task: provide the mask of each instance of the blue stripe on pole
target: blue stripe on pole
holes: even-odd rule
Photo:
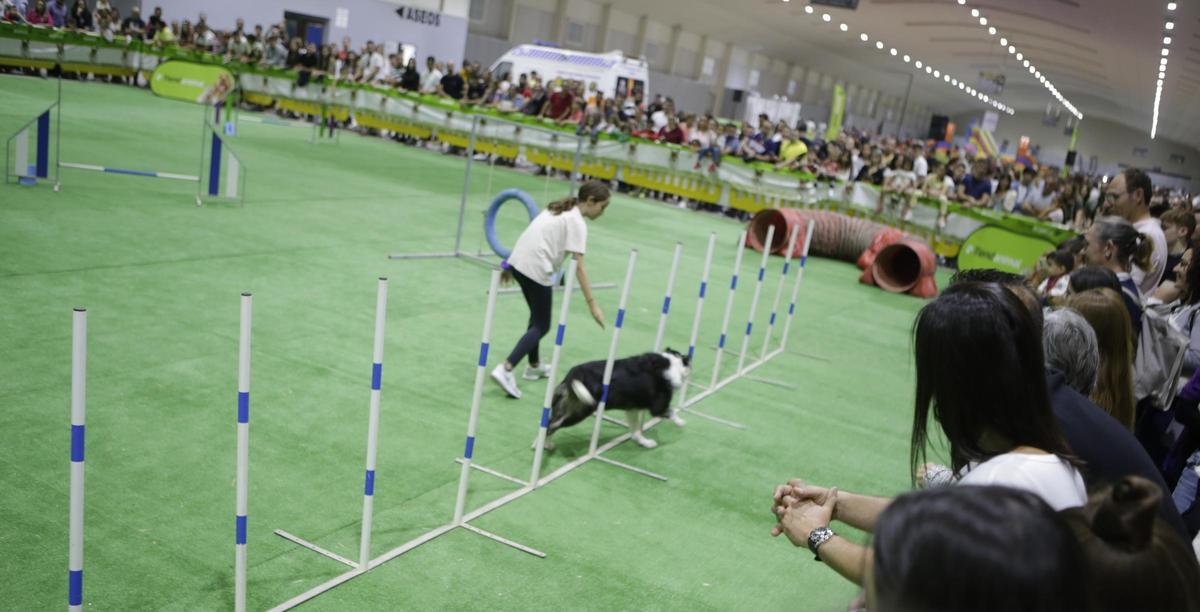
[[[209,195],[215,196],[219,194],[220,177],[221,167],[221,152],[222,144],[221,140],[217,134],[213,131],[212,140],[209,175]]]
[[[789,316],[793,315],[794,313],[795,308],[795,304],[794,302],[789,305],[789,310],[788,312]]]
[[[83,462],[85,453],[85,425],[71,425],[71,462]]]
[[[790,263],[789,261],[785,261],[782,271],[782,275],[785,276],[788,274]]]
[[[776,321],[776,313],[772,312],[769,319],[769,325],[773,327]]]
[[[36,153],[36,176],[40,178],[48,178],[48,173],[49,142],[50,138],[49,132],[50,128],[50,111],[48,110],[38,117]]]
[[[735,290],[736,289],[738,277],[736,273],[732,276],[731,283],[731,290]]]
[[[752,326],[752,322],[748,322],[746,328],[746,332],[745,332],[747,336],[751,335]]]
[[[158,176],[157,172],[131,170],[125,169],[104,167],[102,172],[109,173],[157,178]]]
[[[487,363],[488,354],[489,348],[489,343],[485,342],[481,343],[478,365],[481,367],[485,367]]]
[[[804,268],[806,264],[807,256],[808,255],[802,255],[800,264],[801,268]]]
[[[375,470],[366,470],[365,474],[364,491],[364,495],[368,496],[372,496],[374,492],[375,480]]]
[[[247,516],[243,515],[238,515],[236,518],[236,538],[235,543],[238,545],[245,545],[247,542]]]
[[[237,419],[238,423],[249,423],[249,392],[238,392],[238,412]]]
[[[662,313],[665,315],[669,313],[671,300],[671,296],[665,296],[663,304]]]
[[[618,312],[615,324],[615,328],[621,328],[623,324],[623,321],[625,313],[625,309],[618,309]]]
[[[466,439],[464,455],[464,458],[470,460],[473,456],[473,448],[475,440],[474,436],[468,436]]]
[[[610,388],[608,384],[603,384],[602,386],[601,403],[607,404],[609,392],[609,388]]]
[[[565,324],[560,323],[558,326],[555,344],[562,347],[565,333]]]
[[[762,282],[764,278],[765,272],[765,268],[761,267],[760,268],[758,274],[757,281]]]
[[[382,363],[372,363],[372,369],[371,390],[381,390]]]
[[[705,297],[707,285],[707,282],[702,282],[700,286],[699,297],[701,299]]]
[[[82,605],[83,589],[83,570],[69,570],[69,605],[75,606]]]
[[[726,340],[726,334],[722,333],[720,336],[719,343],[719,348],[724,348]]]
[[[689,345],[688,352],[688,354],[687,354],[689,362],[691,361],[694,355],[694,345]]]
[[[540,427],[545,428],[549,425],[550,412],[550,407],[544,407],[542,413],[540,424]]]

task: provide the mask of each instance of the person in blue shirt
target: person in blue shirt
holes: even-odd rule
[[[965,206],[974,207],[988,207],[992,196],[992,184],[988,174],[990,163],[985,157],[973,161],[971,173],[963,177],[957,188],[957,200]]]

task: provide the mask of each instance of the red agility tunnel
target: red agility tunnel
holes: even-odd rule
[[[918,297],[929,298],[934,297],[937,291],[934,275],[936,268],[936,259],[929,246],[922,242],[906,238],[883,248],[877,255],[870,269],[871,280],[882,289],[896,293],[909,293]]]

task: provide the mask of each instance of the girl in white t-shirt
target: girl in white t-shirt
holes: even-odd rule
[[[594,320],[603,328],[605,319],[593,296],[584,265],[587,240],[587,226],[584,219],[594,220],[602,215],[609,203],[610,191],[605,182],[591,181],[581,185],[578,196],[552,202],[530,224],[518,239],[506,263],[504,278],[506,282],[515,279],[521,289],[530,310],[529,326],[507,358],[491,372],[491,376],[509,396],[520,399],[521,395],[512,370],[526,356],[530,360],[522,377],[527,380],[538,380],[547,376],[549,368],[540,362],[538,344],[550,329],[553,286],[555,276],[568,254],[577,261],[576,277]]]

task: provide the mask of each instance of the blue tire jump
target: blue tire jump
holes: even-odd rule
[[[491,203],[487,211],[485,221],[485,230],[487,241],[495,253],[503,259],[507,259],[511,254],[511,249],[501,244],[496,234],[495,223],[497,214],[501,206],[511,200],[517,200],[524,204],[526,208],[531,222],[539,213],[539,208],[531,196],[523,191],[515,188],[502,191]]]

